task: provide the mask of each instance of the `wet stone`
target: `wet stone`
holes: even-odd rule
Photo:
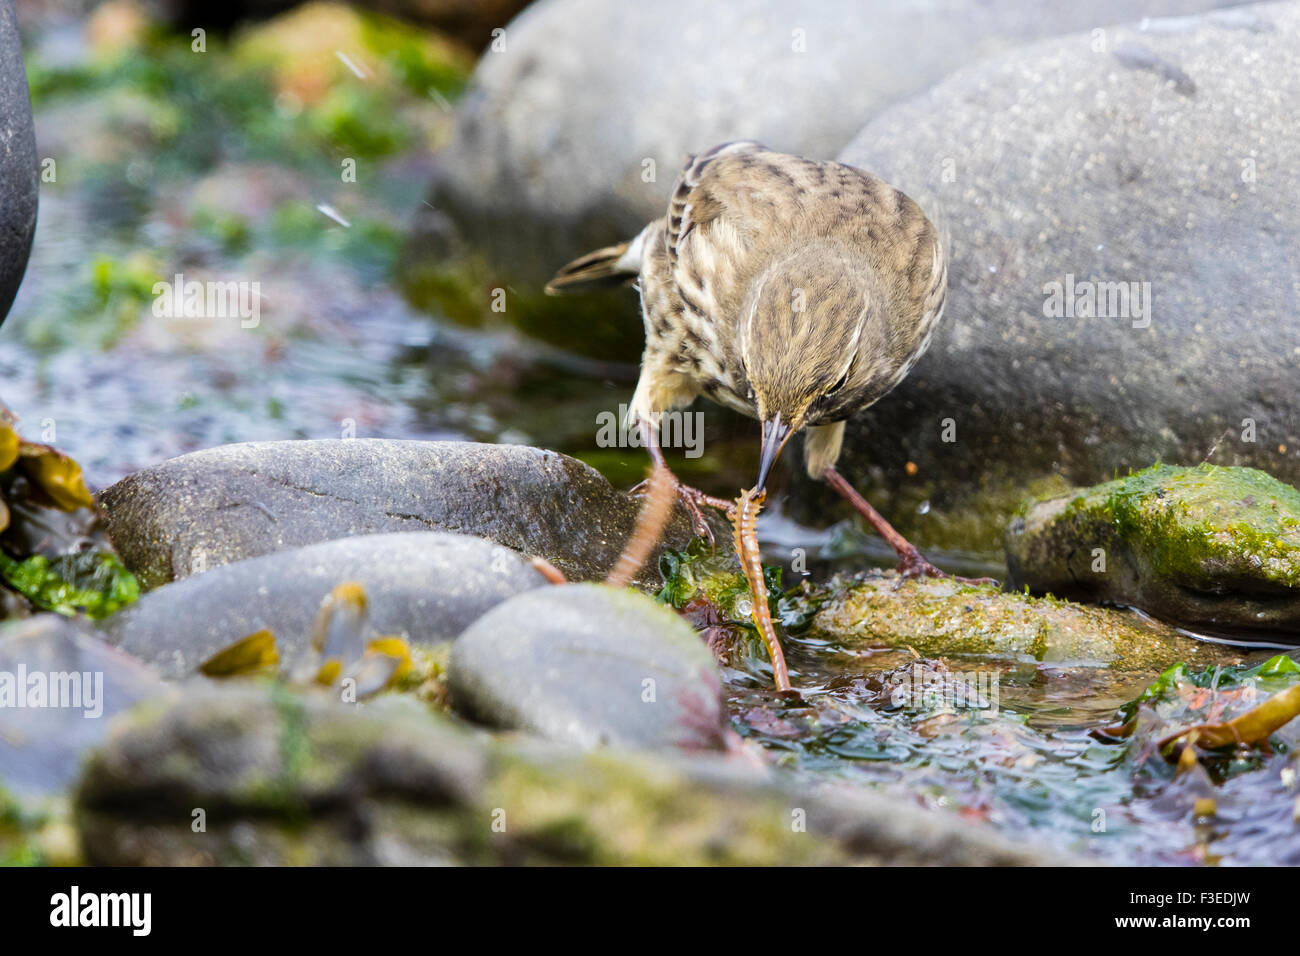
[[[349,581],[358,583],[367,596],[369,625],[376,634],[404,637],[412,646],[430,647],[456,639],[465,628],[499,602],[546,582],[517,552],[470,536],[432,532],[414,532],[351,537],[240,561],[158,588],[102,622],[103,635],[112,643],[157,666],[168,678],[190,674],[212,656],[252,633],[267,629],[274,635],[283,668],[293,671],[307,649],[322,602],[336,586]]]
[[[355,439],[261,442],[222,446],[173,459],[125,478],[99,495],[108,531],[127,564],[147,588],[245,558],[354,535],[400,531],[447,531],[480,536],[517,551],[546,558],[573,580],[602,579],[614,565],[631,532],[639,507],[637,500],[613,488],[598,472],[573,458],[537,448],[473,443]],[[678,508],[665,539],[678,547],[693,536],[686,514]],[[658,586],[652,559],[638,580],[644,587]]]
[[[1005,539],[1012,585],[1082,600],[1132,605],[1167,621],[1208,632],[1296,643],[1300,640],[1300,491],[1260,471],[1203,464],[1192,469],[1160,465],[1114,481],[1038,502],[1011,523]]]
[[[455,708],[493,727],[530,730],[550,739],[586,747],[703,749],[721,747],[725,741],[720,678],[711,654],[694,630],[672,611],[635,592],[590,584],[553,587],[531,592],[501,604],[472,625],[454,645],[449,665],[450,687]]]
[[[0,787],[24,798],[59,793],[76,779],[84,753],[107,739],[112,719],[144,699],[169,696],[170,692],[153,669],[99,639],[70,620],[45,613],[20,622],[0,626]]]

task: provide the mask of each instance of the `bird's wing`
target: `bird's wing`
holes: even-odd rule
[[[769,251],[791,235],[807,232],[806,196],[824,164],[769,150],[756,142],[744,141],[723,144],[688,160],[674,188],[664,232],[668,271],[685,305],[712,324],[735,320],[752,279],[770,258]]]
[[[824,182],[811,190],[816,193],[821,235],[837,237],[871,266],[876,276],[883,281],[894,315],[903,320],[893,324],[900,336],[894,344],[901,354],[911,354],[929,335],[942,312],[947,286],[947,253],[946,230],[941,232],[917,203],[909,196],[872,173],[840,163],[823,163]]]
[[[913,321],[902,326],[910,329],[910,340],[903,346],[913,353],[908,368],[926,350],[933,329],[941,317],[946,297],[947,279],[947,253],[945,237],[924,214],[918,205],[900,193],[899,211],[894,228],[900,238],[892,251],[898,258],[899,273],[905,284],[896,293],[895,308],[906,315],[915,317]]]
[[[664,227],[666,269],[686,305],[713,321],[725,321],[738,311],[748,284],[776,250],[787,250],[793,240],[838,238],[883,280],[894,312],[917,320],[897,323],[895,327],[927,337],[942,310],[946,286],[945,242],[917,203],[877,176],[844,164],[774,152],[753,141],[725,143],[689,159],[676,181]],[[905,335],[895,344],[901,352],[911,348],[917,340]]]
[[[677,263],[685,242],[696,228],[708,224],[724,214],[737,198],[736,191],[740,185],[736,172],[747,167],[756,154],[767,152],[763,145],[750,141],[737,141],[718,145],[703,153],[688,158],[675,184],[670,201],[666,230],[666,244],[671,261]]]

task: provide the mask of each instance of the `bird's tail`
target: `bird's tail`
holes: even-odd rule
[[[620,285],[633,281],[639,273],[641,264],[641,251],[644,244],[644,233],[631,240],[602,248],[581,256],[561,268],[545,287],[547,295],[557,295],[573,292]]]

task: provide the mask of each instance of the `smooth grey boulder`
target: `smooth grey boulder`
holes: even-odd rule
[[[541,0],[522,12],[484,53],[458,111],[455,137],[442,154],[427,224],[446,213],[475,243],[485,244],[510,280],[547,277],[571,256],[632,236],[649,220],[664,214],[667,197],[684,157],[731,138],[756,139],[775,149],[830,159],[879,111],[930,86],[958,67],[1038,38],[1137,18],[1200,11],[1217,5],[1207,0],[1101,0],[1086,5],[1058,0],[1029,4],[989,3],[976,0],[828,0],[795,6],[776,0],[741,0],[704,4],[688,0],[660,0],[654,3],[612,3],[605,0]]]
[[[307,646],[323,599],[340,583],[357,581],[366,593],[369,624],[376,635],[399,635],[416,646],[427,647],[453,640],[471,623],[501,601],[546,582],[518,553],[471,536],[432,532],[359,535],[232,563],[149,592],[134,604],[99,622],[109,642],[158,667],[167,678],[191,674],[209,657],[246,636],[267,628],[274,634],[283,669],[291,670]]]
[[[941,213],[953,235],[946,312],[929,351],[898,389],[850,423],[841,470],[860,486],[899,493],[885,515],[922,539],[947,517],[976,513],[986,518],[984,547],[996,548],[1000,531],[1032,482],[1054,475],[1063,486],[1095,484],[1155,462],[1253,465],[1293,484],[1300,481],[1300,394],[1294,376],[1300,349],[1300,126],[1300,3],[1251,6],[1046,41],[966,69],[868,125],[839,158],[876,172]],[[796,513],[811,517],[829,497],[795,494]],[[1104,302],[1088,317],[1087,290]]]
[[[1,3],[0,8],[0,324],[8,312],[25,271],[36,224],[39,186],[37,154],[31,108],[20,41],[13,3]]]
[[[21,622],[0,626],[0,787],[21,797],[39,797],[60,792],[76,779],[84,753],[108,738],[111,719],[143,700],[171,695],[155,670],[91,635],[70,620],[53,614],[42,614]]]
[[[455,708],[493,727],[530,730],[550,739],[583,747],[703,749],[723,746],[725,721],[721,700],[721,680],[712,655],[695,631],[671,610],[635,592],[593,584],[579,584],[540,589],[502,603],[472,625],[453,646],[447,676]]]
[[[107,529],[122,558],[147,588],[248,557],[359,534],[429,530],[470,533],[525,553],[546,558],[572,579],[602,579],[616,563],[635,522],[640,503],[614,488],[594,469],[565,455],[530,447],[470,443],[356,439],[262,442],[223,446],[182,456],[128,476],[99,495]],[[663,540],[681,548],[693,537],[688,519],[680,507]],[[638,582],[654,588],[659,581],[653,559],[643,570]]]

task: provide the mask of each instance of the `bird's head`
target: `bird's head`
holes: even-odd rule
[[[755,279],[740,316],[738,343],[748,393],[762,425],[762,452],[757,488],[764,488],[771,467],[791,436],[805,426],[842,421],[865,403],[873,390],[879,390],[880,363],[873,360],[884,349],[883,330],[878,318],[881,296],[867,267],[848,258],[836,248],[812,243],[789,257],[773,262]]]

